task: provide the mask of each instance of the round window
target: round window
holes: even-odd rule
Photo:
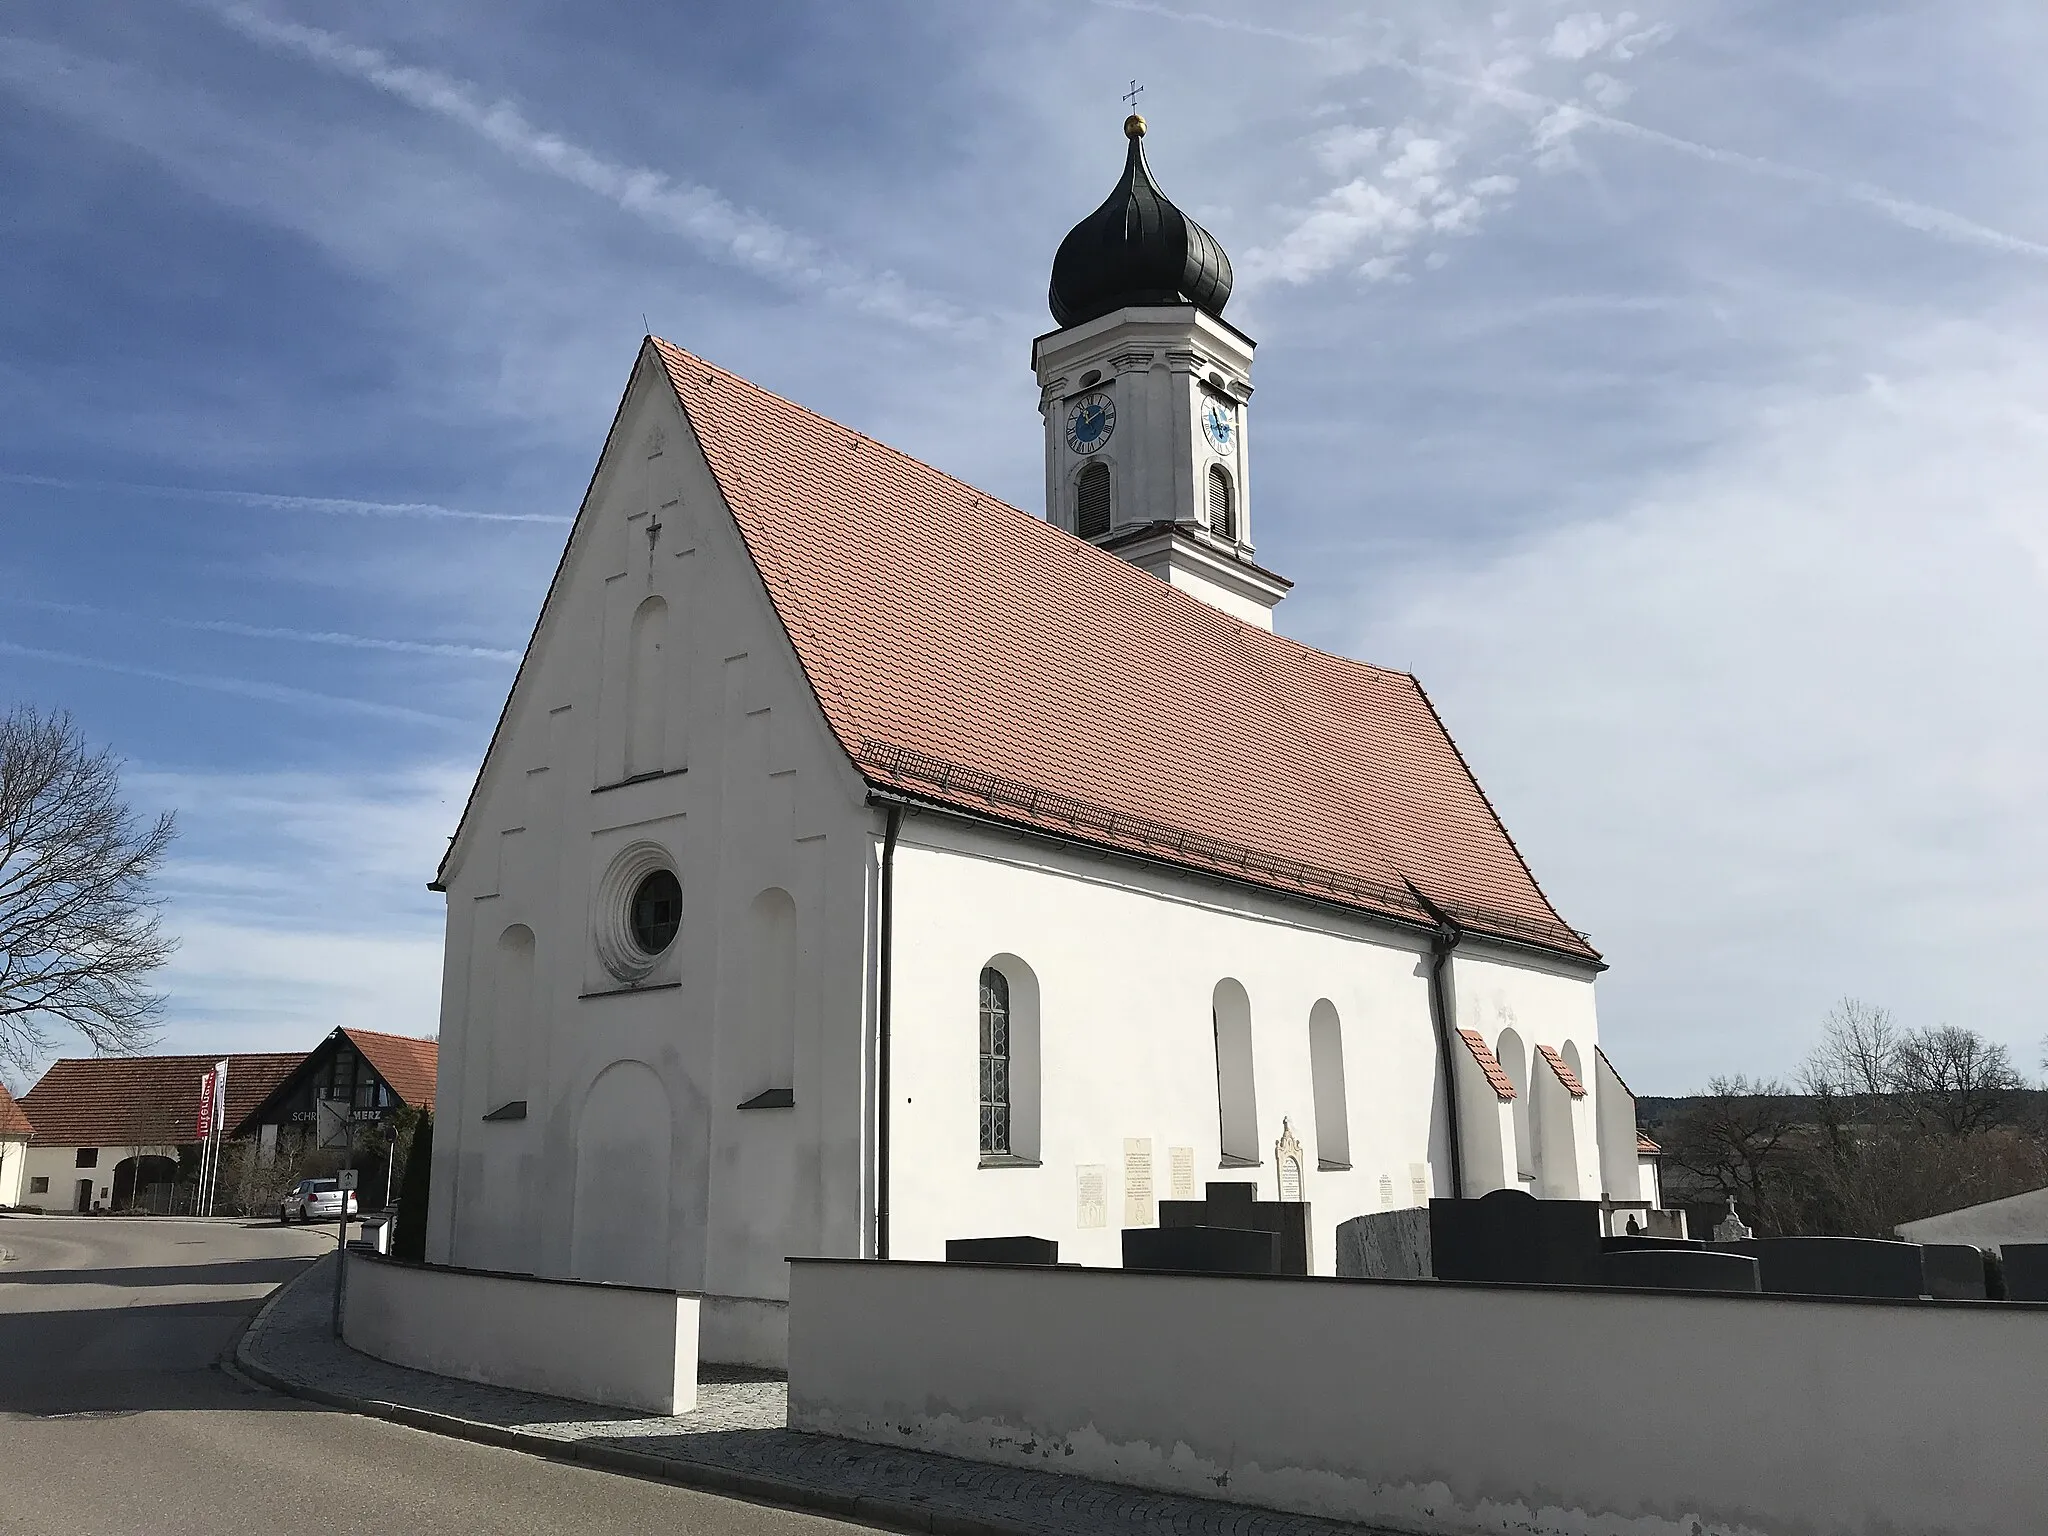
[[[633,940],[641,951],[650,956],[659,955],[667,949],[678,931],[681,915],[681,889],[676,875],[666,868],[653,871],[640,881],[632,896],[629,922]]]

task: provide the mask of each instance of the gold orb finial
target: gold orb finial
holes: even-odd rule
[[[1145,119],[1134,112],[1126,119],[1124,130],[1128,138],[1137,139],[1144,136],[1147,127]]]

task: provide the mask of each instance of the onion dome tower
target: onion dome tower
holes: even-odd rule
[[[1292,584],[1252,562],[1246,425],[1254,342],[1221,318],[1234,282],[1230,259],[1213,236],[1168,200],[1153,177],[1144,148],[1146,121],[1134,114],[1124,123],[1128,144],[1124,169],[1109,197],[1065,236],[1054,259],[1047,300],[1059,329],[1036,339],[1033,352],[1046,439],[1047,519],[1247,622],[1271,629],[1271,612]]]

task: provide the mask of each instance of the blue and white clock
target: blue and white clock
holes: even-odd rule
[[[1086,395],[1071,403],[1066,422],[1066,441],[1071,450],[1082,455],[1092,455],[1108,443],[1115,429],[1116,413],[1114,404],[1108,395],[1098,391]]]
[[[1235,431],[1234,414],[1230,408],[1221,402],[1212,399],[1205,402],[1201,417],[1203,432],[1217,453],[1229,453],[1234,441]]]

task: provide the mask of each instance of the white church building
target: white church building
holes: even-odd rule
[[[1595,949],[1552,908],[1414,677],[1318,651],[1271,632],[1289,583],[1255,562],[1248,429],[1254,343],[1224,319],[1232,269],[1219,245],[1157,190],[1135,117],[1117,189],[1059,247],[1050,292],[1057,328],[1033,343],[1045,434],[1046,512],[1039,518],[655,338],[646,339],[439,878],[448,907],[429,1261],[699,1292],[705,1360],[780,1362],[788,1255],[941,1258],[947,1238],[1033,1233],[1085,1265],[1117,1265],[1121,1230],[1220,1179],[1311,1202],[1315,1266],[1332,1269],[1335,1225],[1359,1214],[1506,1187],[1609,1204],[1613,1226],[1657,1196],[1629,1094],[1598,1049]]]

